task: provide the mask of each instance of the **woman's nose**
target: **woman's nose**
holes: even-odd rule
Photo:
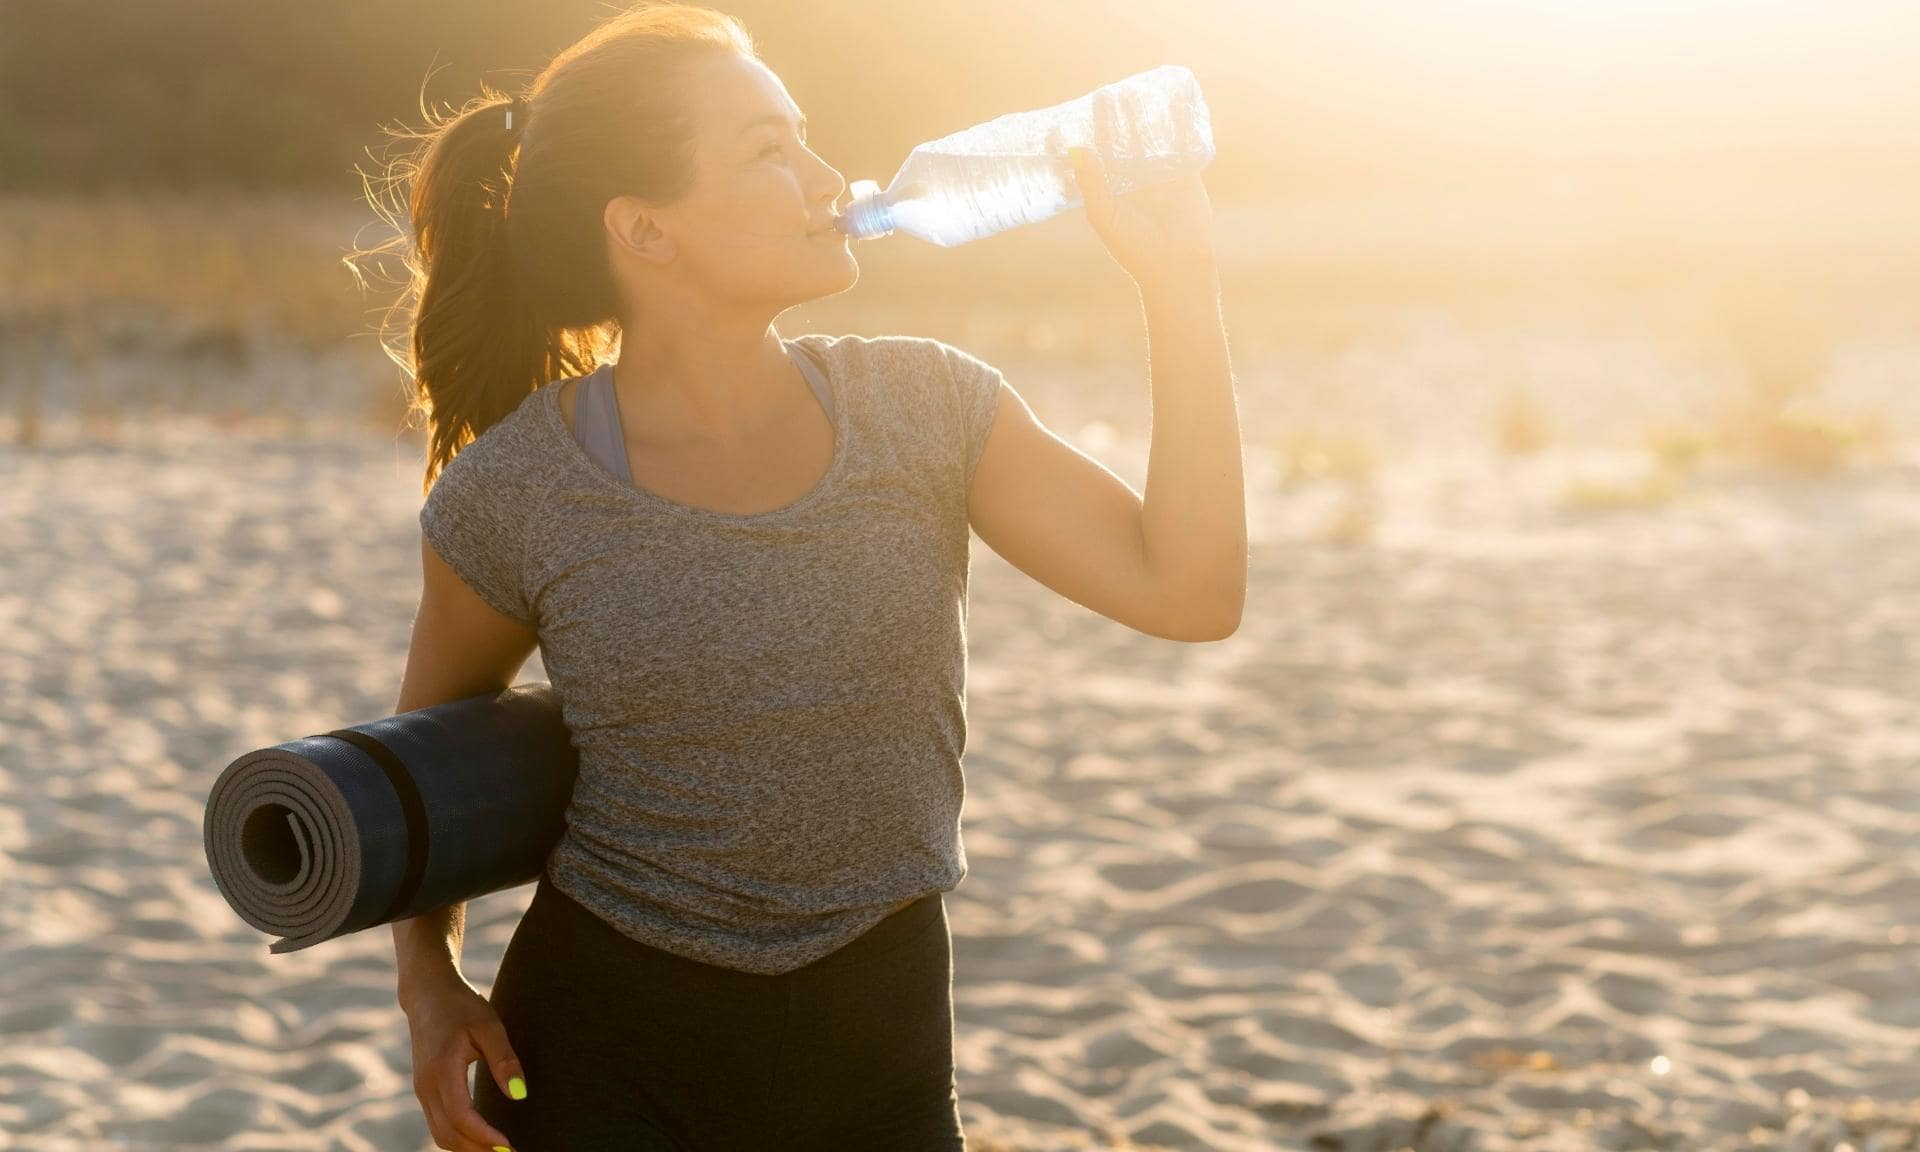
[[[837,204],[847,189],[847,183],[837,170],[828,167],[826,171],[831,174],[831,179],[822,187],[827,191],[826,200],[829,205]]]

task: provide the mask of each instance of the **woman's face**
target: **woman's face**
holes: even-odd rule
[[[673,259],[660,265],[709,295],[730,303],[769,306],[777,310],[850,288],[859,275],[847,238],[834,227],[836,201],[847,185],[841,174],[807,147],[803,112],[792,102],[779,78],[760,61],[729,52],[701,64],[693,74],[697,174],[688,194],[670,206],[650,208],[648,213],[667,241]]]

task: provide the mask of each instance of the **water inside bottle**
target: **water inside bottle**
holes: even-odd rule
[[[1071,146],[1087,146],[1103,158],[1109,188],[1117,195],[1206,166],[1215,155],[1207,107],[1190,70],[1173,64],[1132,76],[1060,105],[1006,115],[916,147],[884,193],[870,180],[853,185],[854,201],[837,223],[843,232],[867,239],[900,229],[945,247],[1048,218],[1083,201],[1066,154]]]

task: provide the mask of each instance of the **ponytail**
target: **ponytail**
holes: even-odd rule
[[[749,33],[732,15],[685,3],[644,3],[615,15],[553,59],[524,98],[488,91],[445,120],[431,119],[424,133],[400,132],[423,143],[394,164],[389,183],[406,185],[408,291],[395,309],[412,304],[404,357],[388,351],[412,376],[409,416],[423,414],[429,431],[423,495],[453,456],[548,382],[590,372],[617,345],[619,306],[605,245],[603,214],[607,201],[625,193],[668,204],[691,185],[694,172],[688,109],[679,83],[695,56],[718,51],[757,55]],[[397,214],[374,197],[375,209],[393,225]]]
[[[426,490],[456,451],[516,408],[534,390],[553,378],[587,370],[581,341],[549,325],[515,267],[508,220],[515,159],[529,117],[526,102],[494,96],[472,104],[438,129],[426,146],[411,184],[408,212],[417,260],[418,301],[410,335],[410,359],[415,388],[413,408],[427,417],[428,430]],[[511,129],[507,125],[508,108],[518,111]]]

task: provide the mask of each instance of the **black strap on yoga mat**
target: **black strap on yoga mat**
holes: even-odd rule
[[[384,923],[394,919],[413,899],[424,877],[428,855],[429,828],[426,810],[419,790],[409,770],[387,746],[369,735],[352,729],[341,729],[322,734],[351,743],[379,765],[386,775],[402,807],[407,833],[407,859],[404,871],[392,900],[377,922]]]
[[[536,680],[248,751],[228,764],[209,791],[202,827],[203,847],[219,893],[248,925],[280,937],[268,950],[275,954],[297,951],[378,924],[538,880],[563,833],[579,762],[559,697],[550,684]],[[349,857],[359,862],[352,875],[346,870]]]

